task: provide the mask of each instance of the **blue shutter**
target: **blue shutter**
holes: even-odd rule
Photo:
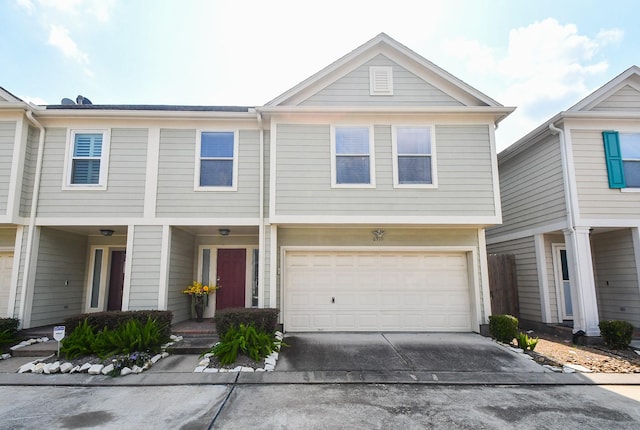
[[[622,158],[620,148],[618,132],[612,131],[603,131],[604,148],[608,174],[609,187],[613,189],[626,188]]]

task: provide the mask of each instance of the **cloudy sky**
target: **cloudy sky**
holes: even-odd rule
[[[316,2],[297,0],[1,0],[0,5],[0,85],[22,99],[40,104],[58,104],[63,97],[87,96],[96,104],[155,104],[262,105],[370,39],[383,32],[504,105],[518,107],[517,111],[501,123],[497,133],[498,149],[503,149],[544,121],[572,105],[631,66],[640,62],[639,0],[421,0],[325,0]]]

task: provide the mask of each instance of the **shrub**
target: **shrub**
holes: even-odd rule
[[[221,338],[220,342],[215,345],[211,351],[218,359],[222,365],[230,364],[236,361],[239,352],[243,353],[255,361],[260,361],[274,351],[275,346],[279,344],[274,335],[256,328],[252,325],[246,325],[241,323],[238,327],[234,326],[230,327]]]
[[[222,338],[231,327],[239,327],[241,323],[246,326],[253,325],[258,331],[262,331],[268,333],[274,333],[277,329],[279,310],[274,308],[228,308],[216,311],[214,318],[218,334]]]
[[[504,343],[511,343],[518,333],[518,319],[511,315],[504,314],[502,315],[494,315],[489,317],[489,327],[491,335],[495,339]]]
[[[105,328],[113,330],[130,320],[136,320],[144,325],[149,318],[156,321],[162,337],[168,337],[171,333],[171,321],[173,316],[171,311],[147,310],[142,310],[138,311],[111,311],[76,315],[66,318],[64,321],[67,333],[71,332],[85,320],[97,331],[101,330]]]
[[[19,319],[9,318],[0,318],[0,350],[5,346],[13,343],[17,341],[17,328],[19,323]]]
[[[612,349],[627,349],[632,339],[634,328],[632,324],[626,321],[613,320],[600,321],[599,326],[602,338],[607,346]]]
[[[535,348],[539,340],[540,339],[536,338],[535,339],[530,337],[525,333],[520,332],[516,338],[519,349],[520,348],[524,351],[529,350],[533,351]]]
[[[70,359],[93,354],[93,350],[96,337],[95,329],[89,324],[88,320],[85,320],[72,330],[61,342],[60,352]]]

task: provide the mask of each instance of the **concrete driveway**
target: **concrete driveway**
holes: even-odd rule
[[[488,338],[472,333],[298,333],[285,336],[284,342],[290,347],[283,347],[277,366],[277,371],[406,371],[461,372],[544,372],[544,368],[522,354],[512,351]]]

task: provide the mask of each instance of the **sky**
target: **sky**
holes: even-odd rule
[[[496,135],[498,151],[505,148],[557,113],[565,110],[633,65],[640,65],[639,0],[362,0],[325,0],[316,2],[289,0],[0,0],[0,86],[26,101],[41,104],[59,104],[63,97],[74,99],[80,93],[96,104],[263,105],[382,32],[505,106],[517,107],[516,111],[500,123]]]

